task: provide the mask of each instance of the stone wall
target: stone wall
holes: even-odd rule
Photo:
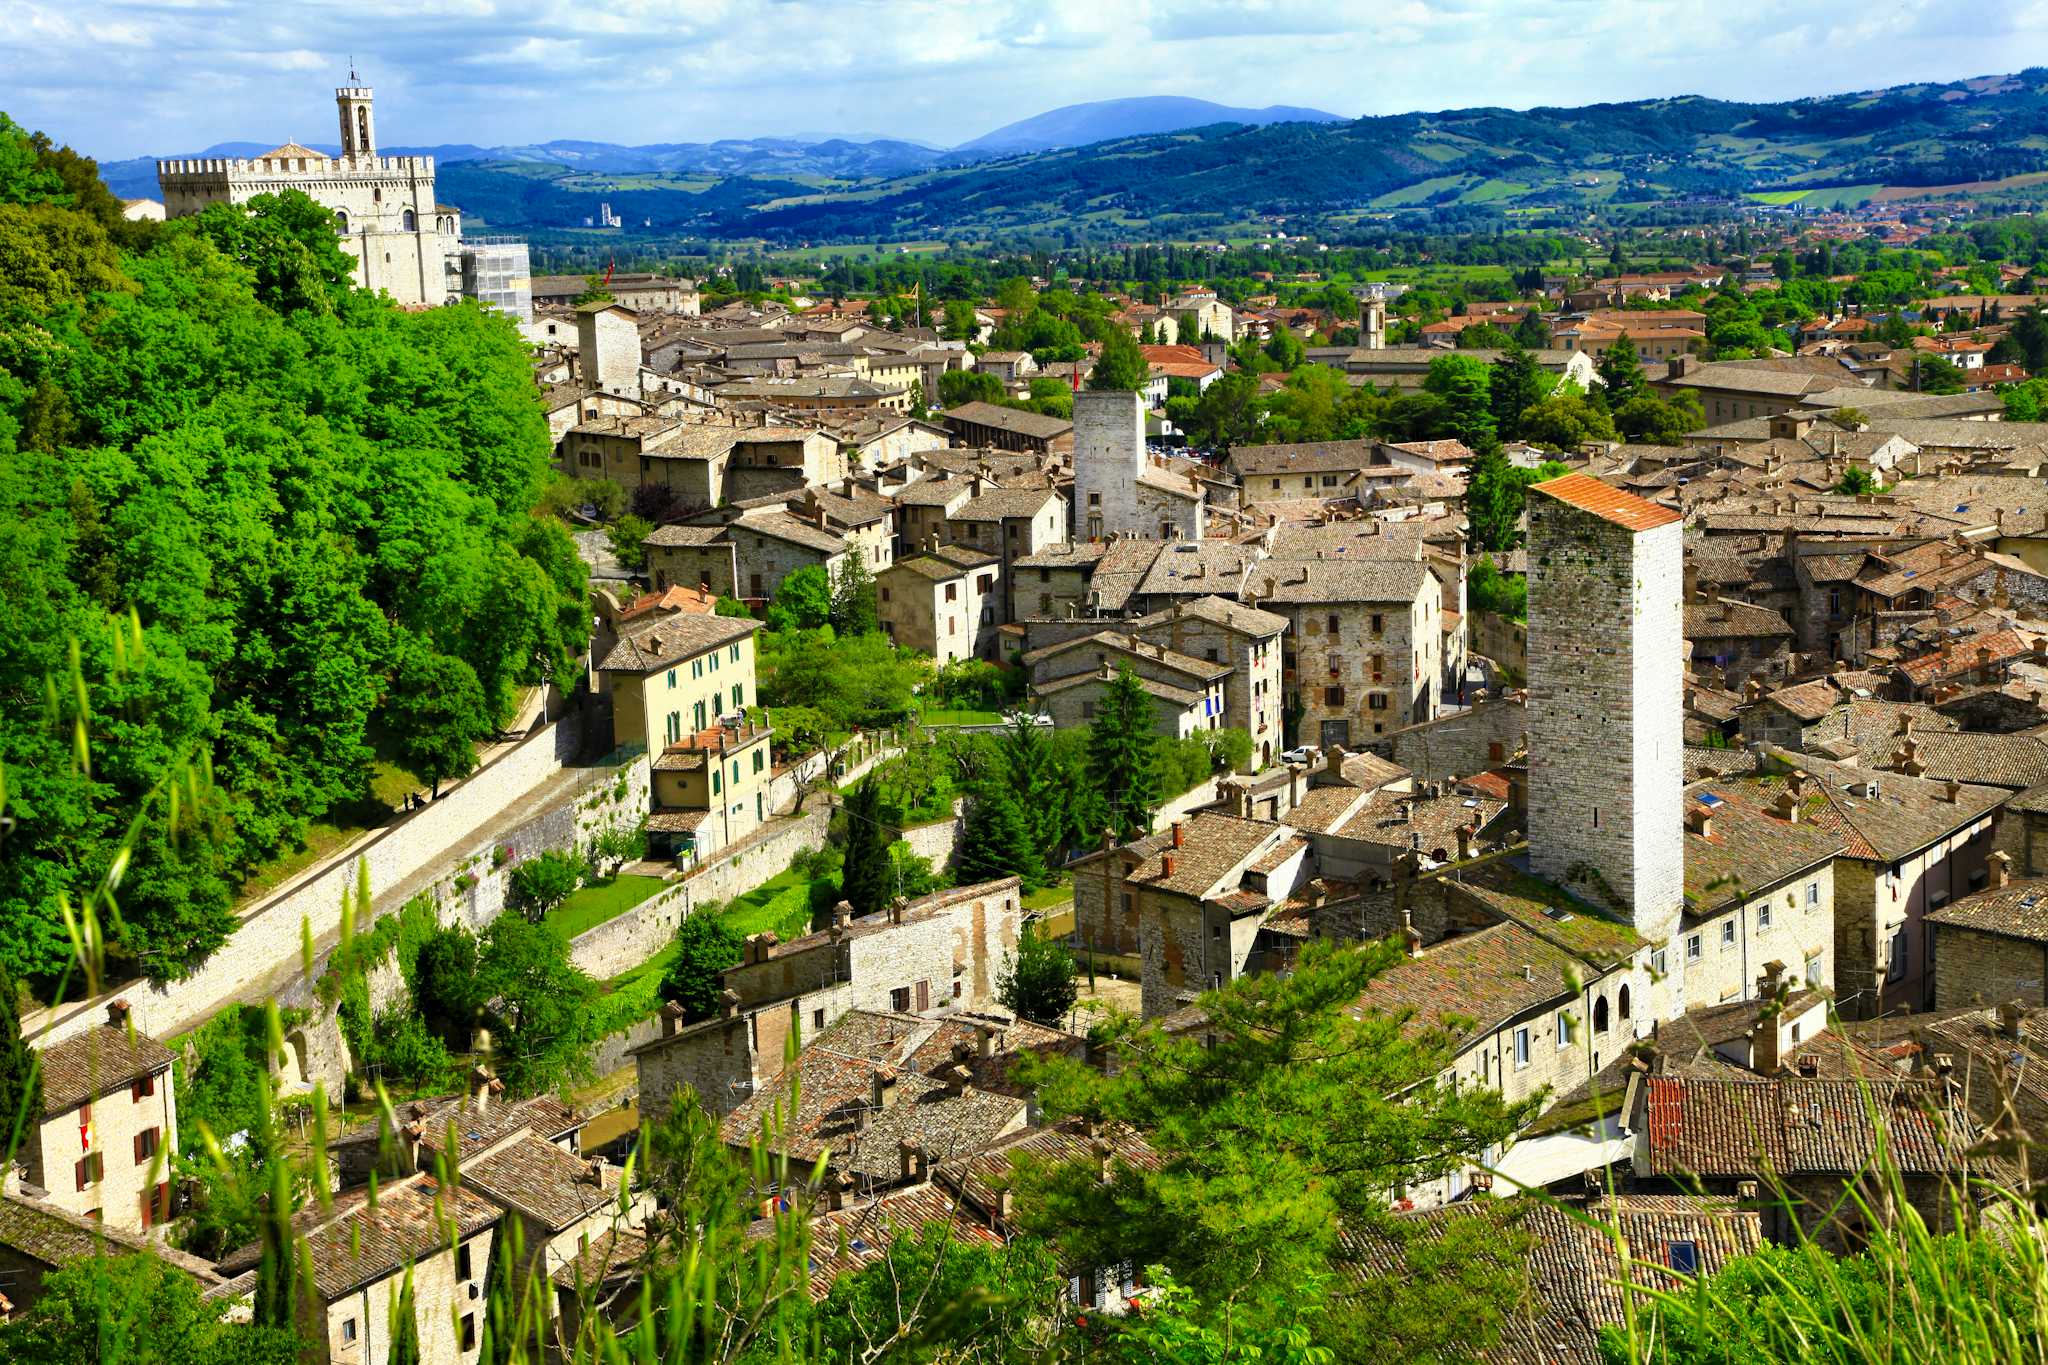
[[[302,972],[302,944],[307,925],[317,944],[338,934],[343,893],[356,884],[358,863],[367,864],[372,893],[380,898],[418,875],[565,767],[579,750],[581,730],[573,714],[494,757],[487,765],[419,810],[402,815],[355,846],[316,875],[290,885],[241,912],[240,923],[227,942],[188,978],[156,986],[138,981],[123,982],[98,999],[67,1004],[25,1019],[25,1030],[45,1045],[77,1034],[103,1018],[105,1000],[119,996],[130,1000],[136,1029],[160,1038],[183,1033],[232,1002],[256,1001],[275,994],[287,979]]]
[[[829,823],[829,810],[821,804],[808,808],[803,815],[773,822],[742,843],[722,851],[687,874],[683,880],[692,905],[714,900],[725,901],[751,890],[787,868],[798,852],[822,847]]]
[[[1369,747],[1411,772],[1418,781],[1438,781],[1466,777],[1512,760],[1526,743],[1527,707],[1520,697],[1491,698],[1468,709],[1395,732]]]
[[[1504,667],[1518,677],[1526,677],[1528,668],[1528,630],[1526,624],[1514,621],[1492,612],[1478,611],[1470,614],[1467,621],[1469,634],[1468,653],[1485,657]]]
[[[1940,1010],[1999,1004],[2016,998],[2031,1006],[2048,1002],[2048,965],[2041,944],[2010,937],[1948,926],[1937,926],[1934,931],[1935,1009]]]
[[[574,937],[569,943],[572,963],[599,981],[607,980],[643,963],[663,950],[693,906],[688,883],[676,882],[623,913]]]
[[[954,817],[933,823],[904,829],[901,836],[914,853],[930,860],[935,870],[942,870],[951,866],[956,854],[959,840],[964,833],[965,821],[962,812],[964,800],[956,800]]]

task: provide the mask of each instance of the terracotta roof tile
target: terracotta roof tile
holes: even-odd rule
[[[1651,530],[1682,520],[1677,510],[1656,505],[1615,488],[1583,473],[1574,473],[1532,485],[1530,491],[1542,493],[1636,533]]]

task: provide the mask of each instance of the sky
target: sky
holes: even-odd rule
[[[335,141],[333,91],[354,67],[376,91],[381,144],[509,144],[567,138],[634,144],[793,134],[890,135],[951,145],[1062,104],[1139,95],[1192,95],[1234,105],[1300,104],[1347,116],[1488,105],[1572,105],[1683,94],[1766,101],[2005,72],[2048,62],[2048,0],[1886,0],[1876,5],[1788,0],[988,0],[84,0],[0,0],[0,111],[100,159],[193,152],[220,141]]]

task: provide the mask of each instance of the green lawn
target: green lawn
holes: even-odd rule
[[[785,943],[809,932],[811,922],[810,903],[811,880],[790,868],[760,886],[730,902],[721,913],[721,920],[742,937],[771,930]]]
[[[665,884],[661,878],[626,874],[618,876],[611,881],[583,885],[547,915],[547,921],[556,926],[570,939],[619,915],[648,899],[662,889]]]
[[[1021,903],[1023,911],[1037,911],[1065,903],[1073,898],[1072,874],[1062,874],[1056,882],[1025,895]]]
[[[998,725],[1004,723],[1000,713],[990,711],[959,709],[933,709],[922,713],[921,720],[924,725],[931,727],[982,725]]]

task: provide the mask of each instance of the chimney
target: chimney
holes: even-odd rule
[[[2018,1040],[2022,1035],[2022,1005],[2018,999],[2010,999],[2000,1003],[1997,1008],[1999,1033],[2006,1038]]]
[[[990,1059],[996,1056],[1001,1047],[1003,1036],[1001,1031],[991,1025],[979,1024],[976,1027],[976,1054],[982,1059]]]
[[[1013,1216],[1012,1190],[1006,1185],[993,1191],[994,1203],[993,1214],[998,1223],[1005,1223]]]
[[[1526,963],[1522,965],[1522,974],[1525,982],[1534,982],[1534,977],[1533,966]]]
[[[1961,782],[1952,778],[1946,782],[1944,790],[1944,799],[1951,804],[1955,804],[1959,802],[1963,786]]]
[[[1773,804],[1774,813],[1788,823],[1798,823],[1800,801],[1789,789],[1780,792]]]
[[[893,1107],[896,1102],[899,1086],[897,1074],[893,1069],[883,1068],[875,1072],[872,1079],[872,1104],[876,1110],[886,1110]]]
[[[736,991],[729,988],[722,991],[719,998],[722,1018],[729,1020],[737,1020],[740,1014],[741,998]]]
[[[469,1080],[469,1094],[478,1113],[488,1111],[493,1091],[502,1093],[503,1085],[487,1066],[480,1064],[471,1069]]]
[[[1752,677],[1743,684],[1743,699],[1746,704],[1753,704],[1759,700],[1763,690],[1761,684],[1756,678]]]
[[[661,1018],[661,1036],[665,1038],[674,1036],[681,1024],[685,1013],[681,1006],[675,1002],[671,1001],[664,1004],[660,1012]]]
[[[1184,838],[1184,825],[1183,821],[1175,820],[1171,826],[1171,846],[1175,849],[1183,848]]]
[[[1461,825],[1456,832],[1457,837],[1458,857],[1460,861],[1468,860],[1472,857],[1477,828],[1472,825]]]
[[[1171,879],[1174,875],[1176,867],[1176,860],[1173,853],[1167,852],[1162,856],[1161,879]]]
[[[1713,831],[1713,816],[1709,808],[1695,804],[1687,810],[1687,820],[1693,833],[1704,839],[1711,839]]]
[[[967,1066],[956,1062],[943,1070],[940,1077],[948,1096],[957,1098],[963,1095],[972,1081],[972,1072]]]
[[[841,1170],[832,1170],[827,1177],[827,1203],[829,1211],[841,1211],[845,1206],[847,1197],[854,1185],[852,1176]]]
[[[902,925],[905,908],[908,903],[907,898],[899,895],[891,899],[888,908],[889,923],[896,925]]]
[[[577,1183],[590,1185],[602,1190],[604,1182],[604,1173],[606,1162],[600,1158],[584,1161],[575,1178]]]
[[[117,998],[106,1005],[108,1027],[125,1030],[129,1025],[132,1013],[130,1003],[124,998]]]
[[[923,1148],[913,1140],[906,1138],[899,1145],[900,1171],[902,1181],[911,1184],[922,1182],[926,1176],[926,1154]]]
[[[1412,959],[1422,958],[1423,954],[1423,940],[1421,932],[1414,926],[1411,913],[1404,906],[1403,913],[1403,936],[1407,954]]]
[[[1993,853],[1989,857],[1991,885],[1995,888],[2003,888],[2009,885],[2012,860],[2010,853],[2001,850]]]
[[[1091,1152],[1094,1158],[1099,1180],[1105,1185],[1113,1180],[1112,1150],[1107,1142],[1097,1138],[1091,1142]]]

